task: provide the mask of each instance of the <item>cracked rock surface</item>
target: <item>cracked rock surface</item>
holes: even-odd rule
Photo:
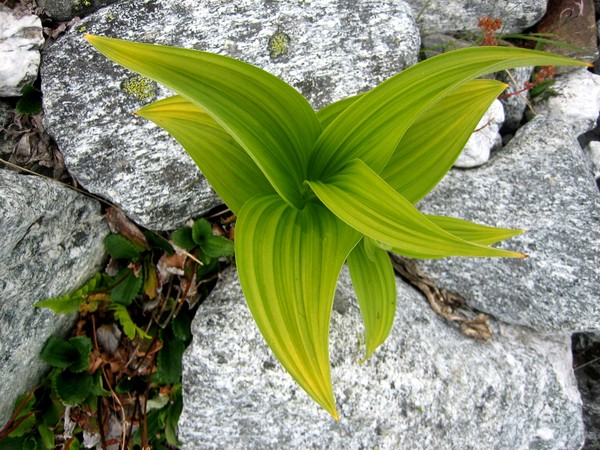
[[[33,388],[47,367],[39,358],[39,353],[49,336],[68,333],[76,316],[59,315],[47,309],[36,309],[33,305],[38,301],[63,295],[79,287],[99,269],[105,255],[103,241],[108,229],[103,220],[98,202],[66,188],[58,183],[36,177],[20,175],[0,169],[0,225],[3,235],[0,251],[0,359],[2,369],[0,373],[0,426],[9,418],[16,396]]]
[[[317,406],[293,381],[271,354],[252,320],[242,295],[236,271],[229,268],[193,322],[194,341],[184,355],[184,408],[179,425],[183,449],[252,448],[317,448],[340,449],[376,448],[452,449],[527,448],[580,448],[584,439],[581,402],[572,370],[569,334],[543,335],[521,327],[492,322],[495,335],[490,343],[485,344],[464,336],[434,313],[420,294],[398,280],[398,310],[393,331],[385,344],[364,364],[358,364],[364,355],[361,319],[347,270],[343,270],[334,306],[330,336],[333,385],[341,418],[338,423]]]
[[[169,0],[132,0],[107,7],[89,17],[44,53],[42,75],[47,130],[57,141],[70,172],[85,188],[118,204],[136,222],[152,229],[173,229],[183,224],[188,218],[205,212],[220,202],[185,151],[165,132],[131,113],[153,100],[170,95],[168,91],[114,64],[95,51],[83,38],[83,32],[215,52],[254,64],[282,78],[304,94],[315,108],[320,108],[334,101],[369,89],[417,61],[420,39],[409,5],[401,1],[355,2],[321,0],[302,3],[259,2],[252,0],[221,1]]]

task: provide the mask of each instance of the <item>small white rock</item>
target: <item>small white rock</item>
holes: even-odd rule
[[[44,42],[41,20],[36,15],[29,15],[18,18],[14,15],[13,11],[7,7],[0,5],[0,97],[7,97],[20,96],[23,85],[34,82],[37,77],[40,60],[40,49]]]
[[[454,166],[460,168],[471,168],[480,166],[486,163],[489,159],[491,152],[501,147],[502,141],[499,131],[504,121],[505,116],[502,103],[498,100],[494,101],[488,110],[477,125],[476,130],[471,136],[459,158],[455,162]]]
[[[563,120],[571,125],[575,135],[578,136],[594,128],[600,111],[600,76],[590,72],[584,67],[557,77],[556,81],[552,88],[557,95],[536,103],[535,108],[537,113],[552,118]]]

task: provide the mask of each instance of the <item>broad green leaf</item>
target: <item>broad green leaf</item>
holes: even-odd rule
[[[192,228],[187,226],[183,226],[172,233],[171,238],[174,244],[180,248],[184,250],[189,251],[193,250],[197,245],[197,244],[193,237]]]
[[[355,160],[325,182],[317,181],[307,182],[320,200],[338,217],[352,227],[392,251],[405,256],[417,258],[436,258],[450,256],[484,256],[525,257],[519,253],[484,246],[466,241],[445,231],[430,221],[407,200],[384,181],[361,160]]]
[[[408,129],[380,175],[387,182],[411,202],[415,203],[425,195],[441,180],[457,159],[480,119],[493,101],[506,88],[505,84],[489,79],[467,81],[434,104],[414,122]],[[320,110],[317,114],[324,128],[361,96],[355,96],[334,103]]]
[[[200,107],[230,134],[249,154],[276,190],[287,202],[298,207],[303,207],[302,184],[306,178],[308,162],[321,128],[314,111],[304,97],[282,80],[256,67],[224,56],[187,49],[132,42],[96,36],[86,35],[87,39],[103,54],[114,61],[170,88]]]
[[[115,259],[121,259],[136,260],[140,255],[144,248],[136,244],[122,235],[113,233],[106,236],[104,242],[105,247],[110,256]]]
[[[171,330],[167,329],[161,333],[161,339],[162,347],[157,356],[157,370],[153,376],[153,380],[159,383],[168,384],[173,384],[181,382],[182,370],[182,357],[186,347],[184,343],[176,337]]]
[[[499,228],[474,223],[466,220],[445,216],[430,215],[426,214],[427,219],[444,230],[467,241],[483,245],[490,245],[515,236],[524,232],[524,230]]]
[[[192,318],[191,314],[184,310],[181,310],[179,314],[173,317],[171,321],[171,325],[174,336],[178,339],[185,343],[190,342],[193,336],[191,329]]]
[[[366,354],[365,359],[369,358],[376,348],[386,340],[392,328],[396,307],[396,281],[392,265],[387,252],[379,247],[370,238],[365,238],[354,247],[348,258],[348,265],[353,284],[358,300],[365,328],[366,342]]]
[[[14,402],[14,407],[15,413],[18,408],[19,412],[14,418],[17,421],[32,412],[33,412],[36,401],[36,396],[35,398],[34,392],[26,392],[18,396]]]
[[[40,353],[40,358],[50,366],[64,369],[73,367],[75,372],[79,372],[86,369],[89,364],[89,358],[91,351],[91,342],[86,337],[80,337],[77,341],[75,337],[68,341],[51,336],[45,344]],[[87,339],[87,342],[82,342],[81,339]]]
[[[91,374],[87,372],[74,373],[67,370],[63,371],[59,371],[54,374],[52,381],[52,388],[55,395],[66,405],[75,405],[83,403],[90,394],[90,390],[93,384],[93,378]]]
[[[247,200],[258,195],[275,193],[275,191],[254,161],[236,141],[213,119],[202,109],[180,96],[174,96],[151,104],[139,110],[137,114],[159,125],[172,135],[182,146],[198,166],[215,191],[234,213],[238,212]]]
[[[426,110],[462,83],[493,72],[520,66],[543,65],[572,65],[584,66],[588,64],[557,55],[511,47],[472,47],[442,54],[422,62],[405,70],[364,94],[344,111],[324,130],[316,144],[316,149],[310,162],[309,173],[311,180],[336,173],[352,160],[358,158],[378,173],[384,168],[406,130]]]
[[[203,253],[207,256],[211,258],[218,258],[224,256],[233,256],[234,252],[234,245],[233,241],[221,236],[217,236],[211,235],[206,240],[202,248]]]
[[[36,416],[33,412],[29,412],[19,419],[18,422],[21,422],[17,427],[12,430],[8,436],[11,438],[18,438],[23,436],[29,433],[36,423]],[[3,443],[0,441],[0,445]]]
[[[143,270],[137,275],[128,267],[121,270],[114,279],[115,283],[114,287],[111,289],[110,294],[112,302],[126,306],[130,305],[141,290],[144,282]]]
[[[196,244],[201,245],[205,242],[208,237],[212,235],[212,226],[206,219],[200,218],[194,222],[192,229],[192,237]]]
[[[353,103],[360,98],[361,94],[349,97],[348,97],[330,104],[324,107],[317,112],[317,117],[321,123],[321,127],[324,129],[344,111]]]
[[[40,436],[40,443],[42,444],[42,448],[49,450],[55,449],[55,441],[54,432],[46,423],[40,422],[42,423],[37,423],[37,429]]]
[[[149,230],[144,230],[143,233],[147,241],[153,249],[157,249],[165,251],[168,255],[172,255],[174,252],[172,245],[164,238],[156,233]]]
[[[458,87],[431,107],[416,120],[409,127],[380,175],[384,180],[411,202],[415,203],[427,194],[441,180],[457,159],[481,118],[494,100],[505,88],[505,84],[492,80],[483,79],[468,82]]]
[[[88,369],[90,363],[90,359],[92,350],[92,343],[89,337],[85,336],[76,336],[69,339],[68,343],[72,345],[75,349],[77,353],[77,357],[68,367],[70,371],[75,372],[82,372]]]
[[[285,368],[305,391],[335,418],[338,418],[332,391],[328,347],[328,331],[335,289],[341,268],[350,251],[360,238],[359,234],[339,220],[318,202],[308,202],[303,210],[298,210],[288,205],[276,195],[258,197],[247,202],[241,210],[237,220],[235,245],[236,259],[241,285],[251,312],[263,336],[273,352]]]

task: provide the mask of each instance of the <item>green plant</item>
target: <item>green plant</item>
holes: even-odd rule
[[[42,109],[42,93],[32,85],[27,84],[22,87],[22,96],[18,101],[15,108],[19,114],[29,115],[33,115],[39,113]]]
[[[218,260],[233,253],[233,241],[212,234],[214,230],[227,235],[228,219],[221,220],[221,226],[199,218],[191,226],[176,230],[171,237],[177,251],[169,241],[154,233],[140,230],[115,208],[109,208],[105,216],[114,233],[107,236],[104,243],[111,260],[107,266],[107,273],[98,273],[77,290],[63,296],[38,302],[35,306],[48,308],[58,313],[80,313],[72,337],[65,339],[51,337],[41,351],[40,358],[51,367],[51,371],[34,391],[17,398],[13,415],[0,431],[0,449],[29,449],[80,448],[86,434],[98,437],[103,448],[117,444],[122,448],[177,448],[179,444],[176,433],[178,419],[182,409],[181,387],[182,355],[192,338],[191,323],[196,303],[207,293],[199,291],[202,285],[211,283],[220,268]],[[122,429],[118,442],[108,435],[108,430]]]
[[[514,48],[473,48],[447,53],[413,66],[364,94],[339,101],[315,113],[306,100],[285,82],[249,64],[206,52],[139,43],[88,35],[87,39],[105,56],[176,91],[179,95],[152,103],[137,113],[169,131],[190,154],[219,195],[238,217],[235,243],[236,261],[243,291],[259,330],[281,363],[314,400],[338,419],[331,383],[328,349],[328,331],[335,287],[343,262],[348,261],[366,328],[367,357],[387,338],[395,311],[395,284],[387,251],[418,258],[438,258],[448,256],[521,257],[525,255],[488,246],[521,231],[488,227],[453,218],[421,214],[414,206],[449,170],[481,116],[506,85],[492,80],[475,78],[493,72],[522,65],[585,65],[559,56]]]

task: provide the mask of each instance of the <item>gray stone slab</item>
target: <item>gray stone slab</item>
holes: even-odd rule
[[[600,327],[600,304],[597,299],[600,289],[600,197],[584,156],[570,125],[557,119],[539,116],[522,128],[504,149],[496,153],[486,166],[466,171],[451,171],[434,190],[419,205],[422,210],[431,213],[449,215],[495,226],[523,229],[528,231],[499,245],[529,254],[528,259],[485,259],[453,258],[424,262],[425,270],[443,285],[462,294],[471,305],[506,322],[528,326],[543,331],[598,331]]]
[[[42,72],[47,131],[56,139],[71,174],[91,192],[105,196],[123,208],[128,215],[139,223],[153,229],[171,229],[181,225],[190,217],[202,213],[219,202],[189,157],[167,134],[131,113],[152,100],[169,95],[167,91],[115,65],[96,52],[83,38],[83,32],[210,51],[230,56],[256,65],[282,78],[302,92],[317,109],[335,100],[369,89],[417,61],[420,39],[409,6],[402,1],[384,0],[374,2],[317,0],[309,2],[265,2],[257,0],[211,1],[179,0],[133,0],[114,4],[91,16],[44,53]]]
[[[337,291],[330,334],[333,383],[341,419],[336,423],[296,385],[271,354],[259,333],[248,311],[234,269],[224,273],[216,289],[201,307],[193,323],[194,340],[184,355],[184,407],[179,426],[183,449],[213,449],[228,448],[251,449],[305,448],[350,449],[370,448],[391,449],[515,449],[519,448],[578,449],[584,439],[580,398],[571,367],[569,335],[542,335],[523,328],[492,322],[495,335],[490,343],[485,344],[464,336],[432,311],[424,298],[398,280],[398,311],[394,328],[387,342],[363,366],[358,363],[364,356],[363,328],[348,274],[344,269]]]
[[[0,248],[0,427],[9,419],[16,396],[35,387],[47,367],[38,357],[40,350],[51,335],[65,334],[73,323],[75,316],[59,315],[45,309],[34,309],[33,304],[43,299],[59,296],[79,287],[99,269],[105,254],[102,240],[108,231],[97,201],[81,195],[55,182],[32,176],[19,175],[11,171],[0,170],[0,229],[2,233],[2,244]]]
[[[44,9],[47,14],[55,21],[68,21],[76,17],[82,17],[96,11],[101,8],[116,2],[118,0],[37,0],[37,4]]]
[[[510,0],[483,0],[475,2],[471,0],[409,0],[421,29],[424,33],[440,32],[444,33],[463,32],[472,32],[476,37],[481,35],[481,29],[476,25],[481,17],[489,17],[501,19],[504,25],[504,32],[520,32],[536,24],[546,13],[547,0],[526,0],[522,1]]]

